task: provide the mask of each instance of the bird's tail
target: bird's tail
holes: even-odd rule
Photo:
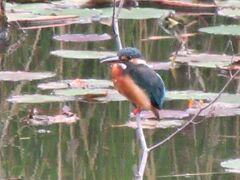
[[[161,110],[154,107],[151,108],[153,109],[151,109],[155,116],[156,116],[157,120],[160,120],[159,110]]]

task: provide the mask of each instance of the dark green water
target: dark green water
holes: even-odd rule
[[[104,42],[84,43],[67,43],[61,44],[52,40],[52,35],[67,33],[111,33],[111,28],[97,23],[84,25],[75,25],[59,28],[51,28],[35,31],[36,30],[27,31],[28,35],[19,48],[11,55],[2,54],[0,59],[1,65],[0,70],[23,70],[27,68],[31,71],[50,71],[58,73],[56,77],[45,80],[29,82],[0,82],[0,154],[0,178],[7,178],[20,177],[25,180],[33,179],[40,180],[72,180],[127,180],[132,179],[138,158],[139,145],[136,140],[135,131],[129,128],[112,128],[113,124],[122,124],[127,121],[131,107],[128,102],[113,102],[105,104],[76,102],[41,104],[31,105],[44,109],[46,114],[50,114],[61,108],[65,104],[71,107],[72,111],[81,118],[77,123],[69,125],[63,124],[44,127],[36,127],[24,125],[21,121],[28,113],[29,105],[8,103],[6,99],[12,95],[21,94],[44,93],[36,87],[38,83],[63,79],[86,78],[109,79],[108,67],[100,64],[97,60],[90,60],[82,61],[57,58],[50,55],[49,51],[57,49],[94,50],[116,50],[114,40]],[[160,179],[172,179],[180,180],[184,179],[209,180],[239,180],[240,176],[226,173],[220,165],[220,161],[240,157],[240,117],[228,117],[226,118],[210,118],[200,124],[190,126],[164,145],[150,153],[145,173],[145,179],[151,180]],[[156,20],[142,21],[126,21],[120,21],[121,36],[124,46],[135,46],[140,48],[146,59],[166,61],[175,49],[176,40],[140,41],[141,38],[145,38],[151,35],[165,35],[158,26]],[[197,68],[182,67],[174,71],[159,71],[165,82],[167,89],[172,90],[184,90],[188,89],[218,92],[223,86],[227,80],[218,76],[216,70]],[[215,37],[207,35],[199,35],[189,39],[189,48],[196,49],[201,52],[209,51],[222,53],[226,45],[228,38],[219,36]],[[152,144],[168,136],[174,129],[145,130],[147,143]],[[166,102],[163,107],[168,108],[185,109],[188,103],[180,101],[176,102]],[[203,20],[212,26],[213,17],[191,18],[197,20],[197,25],[190,29],[195,33]],[[20,31],[13,30],[11,36],[11,43],[14,43],[22,35]],[[229,92],[236,93],[239,82],[234,81],[228,89]],[[233,43],[237,54],[239,47],[239,38],[233,38]],[[203,173],[202,175],[173,177],[185,173],[194,174]],[[43,134],[38,133],[39,128],[51,131]],[[218,24],[225,23],[227,19],[216,19]],[[198,83],[201,78],[203,83]],[[37,47],[33,47],[37,41]]]

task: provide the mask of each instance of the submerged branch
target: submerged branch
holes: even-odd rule
[[[216,97],[208,104],[202,108],[200,109],[199,110],[188,122],[171,134],[166,138],[158,143],[150,147],[149,150],[150,151],[160,146],[165,143],[171,139],[177,134],[189,125],[194,122],[194,121],[198,116],[201,112],[209,107],[219,99],[222,94],[234,78],[239,74],[240,70],[239,70],[233,74],[224,86]]]

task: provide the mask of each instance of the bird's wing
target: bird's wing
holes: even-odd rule
[[[134,65],[134,67],[130,68],[129,68],[128,72],[130,76],[138,86],[145,90],[145,91],[149,97],[153,106],[159,109],[160,108],[161,108],[164,98],[165,94],[165,86],[163,81],[160,75],[146,65],[142,64]]]

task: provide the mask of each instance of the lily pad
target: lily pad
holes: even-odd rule
[[[211,106],[204,110],[199,114],[199,116],[210,117],[226,117],[240,115],[240,105],[224,103],[220,102],[215,102],[215,103],[211,105]],[[190,108],[186,111],[190,114],[196,114],[199,110],[199,108]],[[205,103],[200,106],[203,107],[209,103]]]
[[[218,13],[219,15],[233,18],[237,18],[237,20],[240,16],[240,8],[239,7],[237,8],[223,8],[218,10]]]
[[[163,120],[159,121],[159,120],[148,120],[141,119],[141,125],[143,129],[156,129],[160,128],[164,129],[169,128],[173,128],[180,127],[186,123],[186,121],[184,120]],[[136,129],[137,127],[136,121],[131,121],[131,120],[126,123],[121,125],[112,125],[112,127],[128,127]]]
[[[107,94],[107,90],[105,89],[91,89],[75,88],[71,88],[73,89],[69,89],[55,90],[54,93],[55,95],[66,96],[72,97],[79,96],[83,96],[89,98],[99,97],[106,96]]]
[[[78,16],[71,15],[67,15],[65,16],[40,16],[28,18],[21,19],[21,21],[18,21],[19,25],[20,25],[21,29],[32,29],[43,28],[59,26],[70,24],[75,21],[76,21]]]
[[[97,102],[108,103],[106,102],[117,101],[126,101],[127,99],[127,98],[120,94],[117,90],[113,89],[107,89],[107,95],[103,97],[98,97],[93,100],[96,100]]]
[[[34,115],[29,119],[24,119],[24,121],[31,125],[38,126],[49,125],[63,123],[67,124],[71,124],[77,122],[78,119],[79,121],[79,119],[76,114],[71,115],[73,116],[61,115],[50,116],[44,115]]]
[[[212,92],[207,93],[200,91],[186,90],[188,91],[168,91],[167,94],[166,99],[169,100],[187,100],[191,99],[198,100],[202,99],[203,100],[207,100],[209,101],[215,98],[218,94],[219,93],[210,93]],[[223,93],[218,100],[218,102],[221,102],[233,104],[240,105],[240,94],[235,94]]]
[[[177,37],[171,36],[150,36],[150,37],[142,39],[140,40],[142,41],[146,41],[159,40],[170,39],[174,39]],[[193,37],[191,36],[195,36],[198,34],[194,33],[188,33],[186,34],[180,34],[179,37],[184,38]]]
[[[99,19],[99,20],[103,17],[112,17],[112,13],[113,9],[111,8],[92,9],[88,8],[82,8],[73,6],[69,7],[62,7],[56,4],[52,3],[32,3],[30,4],[20,4],[12,5],[12,7],[9,3],[7,6],[7,16],[11,17],[10,16],[11,12],[16,12],[29,13],[33,15],[46,15],[44,16],[53,15],[57,16],[62,15],[75,15],[79,16],[79,20],[84,19]],[[169,15],[169,14],[175,12],[172,10],[168,10],[153,8],[140,8],[136,7],[138,8],[131,8],[131,10],[126,9],[122,8],[119,18],[124,19],[141,19],[160,18],[160,17]],[[16,16],[14,20],[20,20],[21,18],[22,17],[17,18]],[[12,21],[12,19],[9,20]]]
[[[240,159],[232,159],[225,161],[221,162],[221,165],[224,169],[225,167],[225,170],[229,172],[240,173]]]
[[[45,95],[38,94],[30,95],[25,94],[27,95],[22,95],[12,96],[7,99],[8,102],[17,103],[24,103],[28,104],[41,103],[58,102],[72,101],[75,100],[75,99],[71,97],[61,96]]]
[[[0,81],[21,81],[25,80],[29,81],[43,79],[49,78],[55,76],[55,74],[50,72],[33,72],[17,71],[0,71]]]
[[[169,10],[153,8],[142,8],[136,7],[138,8],[132,8],[129,10],[124,8],[122,9],[121,10],[119,18],[122,19],[140,19],[138,20],[145,19],[153,19],[153,18],[157,19],[162,17],[167,16],[175,11],[171,10]],[[112,15],[113,9],[111,8],[103,8],[102,11],[102,16],[105,17],[111,17]],[[118,7],[116,10],[117,11]]]
[[[67,50],[55,50],[57,51],[52,51],[51,53],[52,55],[64,58],[77,59],[100,59],[105,57],[110,56],[116,55],[116,52],[104,51],[83,51]]]
[[[66,34],[55,36],[52,38],[59,41],[70,42],[82,42],[95,41],[93,42],[98,41],[102,41],[111,39],[111,36],[105,33],[103,34]]]
[[[38,88],[46,90],[47,89],[62,89],[71,87],[72,88],[84,88],[93,89],[108,88],[113,87],[113,83],[112,82],[107,80],[89,79],[76,79],[74,80],[64,80],[56,82],[42,83],[38,85]]]
[[[147,63],[152,69],[157,70],[165,70],[174,69],[179,67],[179,64],[174,63],[170,62],[152,62],[154,61],[150,62],[148,61]]]
[[[219,68],[227,70],[240,70],[240,59],[237,59],[237,61],[234,61],[230,64],[226,66],[219,67]]]
[[[28,3],[26,4],[18,4],[12,5],[12,6],[8,4],[6,10],[7,8],[7,17],[9,17],[9,21],[18,21],[24,19],[21,15],[22,12],[25,17],[27,13],[28,14],[34,16],[32,17],[37,17],[33,15],[42,16],[51,16],[49,15],[59,16],[72,15],[77,16],[82,19],[91,19],[95,17],[100,17],[102,11],[100,10],[94,9],[90,9],[86,8],[82,9],[78,7],[72,7],[64,8],[66,7],[61,7],[52,3]],[[15,17],[13,13],[18,13],[17,17],[16,15]],[[80,18],[79,21],[80,23]]]
[[[161,109],[163,110],[159,110],[159,115],[161,119],[184,119],[189,117],[191,115],[186,111],[177,110]],[[142,111],[140,115],[142,117],[140,118],[147,119],[155,119],[155,115],[150,111]]]
[[[229,0],[225,1],[219,0],[215,0],[216,5],[220,8],[240,8],[240,1],[238,0]]]
[[[185,56],[177,56],[175,62],[183,64],[186,64],[193,67],[198,67],[213,68],[225,66],[229,65],[232,62],[240,58],[239,56],[231,56],[223,54],[208,54],[203,53],[199,54],[192,54]]]
[[[224,35],[239,36],[240,34],[240,25],[219,25],[221,26],[216,26],[208,27],[200,28],[199,31],[205,33],[219,35]]]

